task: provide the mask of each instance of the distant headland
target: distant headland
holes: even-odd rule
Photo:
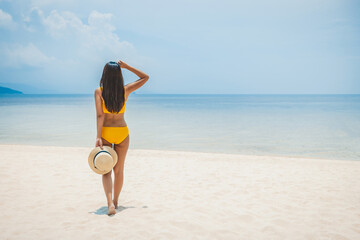
[[[20,91],[18,91],[10,88],[2,87],[0,85],[0,94],[24,94]]]

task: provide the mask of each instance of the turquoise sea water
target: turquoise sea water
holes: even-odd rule
[[[216,152],[263,155],[277,155],[311,157],[337,159],[360,160],[360,95],[154,95],[147,95],[131,94],[128,100],[125,117],[130,133],[130,148],[195,151],[204,152]],[[95,143],[96,131],[96,116],[94,99],[93,95],[26,95],[0,95],[0,143],[17,144],[71,146],[93,147]]]

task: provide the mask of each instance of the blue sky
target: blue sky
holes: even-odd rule
[[[14,88],[27,93],[82,93],[93,94],[94,89],[98,86],[104,64],[108,61],[122,60],[148,74],[151,78],[137,93],[171,93],[260,94],[325,94],[329,93],[344,94],[360,93],[360,2],[348,0],[293,0],[205,1],[201,0],[197,1],[111,1],[35,0],[29,1],[11,0],[0,0],[0,85]],[[124,69],[124,75],[126,83],[137,80],[137,76]]]

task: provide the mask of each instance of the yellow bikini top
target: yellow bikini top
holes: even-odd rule
[[[104,100],[102,97],[102,102],[103,112],[106,113],[114,113],[114,112],[109,112],[106,107],[105,104]],[[115,112],[115,114],[125,113],[123,112],[125,112],[126,102],[127,101],[125,98],[125,102],[121,110],[117,113]],[[126,98],[126,91],[124,86],[124,94]],[[101,89],[101,93],[103,88],[101,87],[100,87]]]

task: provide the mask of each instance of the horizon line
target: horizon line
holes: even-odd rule
[[[360,93],[139,93],[134,93],[134,95],[360,95]],[[93,95],[93,93],[0,93],[0,95],[16,96],[27,95]]]

